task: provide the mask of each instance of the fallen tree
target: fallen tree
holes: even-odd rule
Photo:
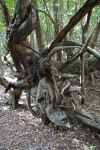
[[[67,127],[69,118],[71,118],[82,123],[100,131],[100,124],[96,121],[85,111],[82,108],[78,103],[73,96],[73,92],[77,92],[82,95],[80,87],[75,86],[71,86],[71,85],[68,79],[75,78],[77,77],[77,73],[73,74],[69,74],[69,72],[67,69],[67,74],[61,71],[66,67],[68,68],[69,65],[75,63],[73,62],[87,51],[95,56],[98,61],[100,60],[100,54],[99,54],[87,46],[90,42],[93,32],[88,39],[85,45],[73,42],[68,41],[64,42],[61,42],[64,37],[91,9],[100,3],[100,0],[88,0],[76,14],[72,18],[65,26],[58,35],[56,39],[50,44],[50,46],[43,50],[44,51],[40,54],[33,50],[28,42],[27,37],[36,27],[36,11],[34,5],[28,0],[26,1],[22,0],[18,0],[16,5],[15,10],[10,20],[9,24],[7,28],[6,35],[8,50],[10,52],[14,62],[15,68],[16,66],[17,73],[13,72],[15,77],[17,77],[17,81],[15,82],[10,81],[3,77],[0,78],[1,85],[5,86],[6,90],[5,91],[9,91],[13,94],[13,99],[12,99],[14,107],[16,106],[23,90],[26,90],[27,100],[28,107],[31,113],[37,117],[41,118],[45,124],[53,123],[57,126],[62,126]],[[61,50],[68,51],[69,46],[75,48],[81,49],[70,59],[72,60],[64,62],[59,68],[53,67],[51,59],[55,53]],[[35,99],[35,107],[31,106],[31,94]]]

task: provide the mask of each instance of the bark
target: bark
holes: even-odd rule
[[[82,44],[85,44],[86,38],[86,36],[88,29],[90,21],[91,13],[92,15],[92,10],[90,10],[87,15],[86,17],[86,21],[85,22],[83,26],[82,24]]]
[[[25,2],[25,4],[23,0],[22,1],[18,1],[16,6],[15,9],[15,10],[11,18],[10,23],[7,29],[7,43],[9,44],[10,42],[14,43],[15,42],[24,41],[22,40],[26,41],[25,40],[30,33],[32,32],[35,27],[36,23],[36,12],[34,7],[33,4],[32,4],[28,1]]]
[[[1,49],[0,51],[0,78],[3,74],[3,67],[1,54]],[[2,42],[2,38],[0,34],[0,36]],[[1,41],[0,45],[1,47],[1,43],[2,43]]]
[[[60,46],[77,46],[82,47],[85,45],[71,41],[65,41],[63,42],[57,43],[55,46],[55,47]],[[89,48],[91,47],[87,47],[87,51],[99,60],[100,60],[100,54],[95,51],[96,50]],[[64,66],[60,65],[59,69],[60,71],[64,69],[67,65],[65,65],[69,63],[67,62],[66,62],[62,65]],[[79,56],[81,55],[79,54],[78,54]],[[47,51],[47,50],[46,49],[46,51]]]
[[[6,32],[6,36],[8,48],[9,52],[10,52],[14,62],[15,68],[16,66],[17,72],[18,74],[14,76],[18,77],[17,83],[13,83],[14,84],[13,87],[15,89],[13,92],[15,96],[14,101],[13,99],[14,103],[12,104],[17,104],[22,92],[22,90],[28,87],[29,88],[31,84],[33,84],[34,77],[31,80],[32,75],[34,76],[35,72],[35,71],[33,68],[34,64],[36,64],[39,54],[33,50],[27,40],[27,36],[35,29],[36,23],[36,11],[32,3],[30,3],[30,0],[25,1],[23,0],[22,1],[18,0],[14,12],[12,16],[8,27]],[[6,86],[6,91],[10,90],[12,83],[8,83]],[[29,65],[32,63],[32,66]],[[25,78],[24,80],[22,79]],[[23,81],[20,81],[21,80]],[[15,109],[15,106],[14,107]]]
[[[70,20],[64,27],[60,32],[56,38],[51,44],[49,49],[48,52],[50,52],[52,48],[53,48],[55,44],[61,41],[66,35],[79,21],[91,10],[100,3],[100,1],[98,0],[87,0],[86,2],[79,10]]]
[[[100,68],[99,62],[100,60],[99,60],[95,58],[87,58],[89,59],[85,59],[84,65],[85,67],[84,66],[85,70],[84,71],[85,75],[90,74],[88,73],[92,72],[96,70],[99,70]],[[66,67],[62,70],[62,73],[68,73],[66,74],[70,73],[73,74],[80,75],[80,70],[81,62],[79,60],[75,60],[74,63],[73,63]],[[64,62],[58,61],[59,62],[53,61],[52,60],[52,64],[54,65],[54,68],[55,66],[58,70],[60,67],[63,63]]]
[[[81,70],[80,68],[81,72],[80,75],[81,73],[81,87],[82,97],[81,104],[85,104],[85,93],[84,84],[85,86],[84,79],[85,75],[84,66],[84,53],[81,57],[80,55],[81,65]]]
[[[36,110],[35,114],[40,111],[40,116],[45,124],[47,124],[51,122],[55,124],[57,126],[67,127],[68,116],[69,116],[75,120],[78,120],[85,124],[90,126],[91,127],[100,131],[100,124],[93,119],[87,112],[83,110],[75,100],[73,97],[71,99],[65,96],[71,91],[70,83],[67,83],[66,80],[61,77],[60,79],[62,79],[62,83],[58,84],[58,82],[56,87],[55,89],[54,77],[53,79],[54,74],[53,73],[52,68],[49,64],[49,67],[45,66],[42,61],[41,63],[43,64],[39,67],[38,74],[40,79],[39,82],[37,90],[36,100],[37,108],[37,112]],[[61,100],[59,103],[57,100],[58,96],[57,93],[58,87],[60,87],[59,89],[61,92],[60,96]],[[40,72],[40,70],[45,70],[46,75],[45,77],[44,71],[42,72]],[[62,85],[64,86],[62,90]],[[77,88],[79,92],[79,90],[77,87],[76,90]],[[64,100],[64,105],[63,103]],[[33,110],[34,112],[34,107]],[[43,68],[44,66],[44,69]],[[29,100],[30,102],[30,99]]]
[[[86,22],[85,20],[84,25],[80,25],[82,26],[82,44],[85,44],[86,40],[87,40],[86,37],[89,25],[90,21],[90,17],[91,17],[92,10],[90,10],[86,16]],[[84,104],[85,102],[85,98],[84,85],[84,55],[82,55],[81,57],[80,55],[81,65],[81,85],[82,97],[81,104]]]
[[[96,43],[99,35],[100,29],[100,20],[99,20],[96,27],[94,36],[93,37],[92,41],[90,45],[91,48],[94,49],[95,45],[94,43]]]
[[[0,76],[4,75],[3,74],[3,67],[1,57],[1,53],[0,56]]]
[[[32,49],[35,49],[34,36],[32,32],[30,35],[30,44]]]
[[[54,40],[56,38],[59,33],[59,26],[58,13],[58,5],[57,4],[58,0],[54,0],[53,2],[53,6],[54,16],[54,23],[55,21],[54,26]],[[57,60],[60,61],[61,61],[61,51],[57,52]]]
[[[20,66],[25,72],[24,76],[19,81],[19,79],[15,82],[10,81],[4,78],[0,78],[0,83],[6,87],[5,93],[13,87],[13,99],[17,98],[14,103],[14,106],[20,96],[19,89],[20,93],[24,88],[26,91],[28,108],[32,114],[38,117],[41,117],[45,124],[53,123],[57,126],[62,126],[66,127],[70,117],[74,119],[74,120],[78,120],[87,125],[100,131],[100,124],[93,119],[87,112],[82,109],[73,97],[73,92],[77,91],[80,95],[80,87],[72,86],[68,79],[78,76],[71,74],[64,74],[59,71],[66,67],[66,64],[63,68],[64,63],[57,71],[57,69],[52,66],[51,59],[54,54],[63,48],[66,49],[66,46],[78,46],[83,48],[78,52],[72,61],[70,61],[70,65],[74,61],[86,51],[85,48],[89,52],[93,54],[94,56],[100,60],[100,55],[91,48],[87,47],[90,41],[90,37],[85,45],[73,42],[68,42],[70,41],[58,43],[82,17],[90,10],[100,2],[100,1],[92,0],[93,1],[88,0],[74,17],[69,21],[68,25],[65,26],[51,45],[49,49],[48,47],[40,56],[35,50],[33,50],[27,40],[27,36],[36,28],[37,23],[36,10],[30,0],[25,1],[23,0],[18,0],[15,9],[14,13],[10,21],[9,25],[7,29],[7,43],[9,50],[13,56],[14,59],[18,62]],[[30,93],[35,90],[33,88],[37,88],[36,95],[36,104],[35,109],[31,104],[31,98]],[[68,69],[68,64],[67,67]]]
[[[26,70],[26,74],[29,75],[31,71],[32,72],[33,72],[33,68],[30,68],[30,65],[33,61],[33,59],[35,64],[37,60],[35,59],[34,61],[35,55],[38,59],[38,53],[33,50],[26,39],[29,34],[35,29],[36,23],[36,11],[33,5],[34,4],[31,4],[29,0],[25,1],[25,2],[22,0],[23,1],[18,1],[16,5],[15,10],[12,17],[9,25],[7,29],[7,42],[9,50],[13,56],[14,59],[19,62],[19,65],[22,64],[24,69]]]
[[[81,58],[82,56],[86,51],[87,47],[90,42],[91,39],[93,35],[94,30],[88,39],[86,43],[81,50],[82,51],[77,52],[71,59],[66,61],[62,66],[63,67],[59,69],[61,70],[66,66],[67,66],[78,58],[80,56]],[[82,58],[82,59],[83,59],[84,58]],[[82,61],[82,63],[83,63],[83,62]]]
[[[41,30],[40,21],[38,13],[38,9],[36,12],[36,25],[37,23],[36,28],[36,35],[38,47],[40,53],[43,51],[44,47],[42,35]]]
[[[48,13],[42,10],[38,9],[38,12],[41,12],[45,14],[45,15],[49,17],[53,24],[55,24],[55,22],[51,15]]]

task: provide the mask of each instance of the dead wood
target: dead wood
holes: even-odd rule
[[[85,70],[83,71],[85,71],[85,75],[86,75],[96,70],[99,70],[100,68],[99,62],[100,62],[98,59],[94,58],[87,58],[89,59],[85,59],[84,66],[85,66]],[[71,64],[63,69],[61,72],[64,74],[64,73],[69,74],[80,75],[80,67],[81,63],[80,60],[75,60],[74,63]],[[57,68],[57,69],[61,68],[59,67],[63,65],[63,62],[59,61],[55,62],[57,61],[52,61],[53,66]]]
[[[69,78],[77,77],[77,75],[71,74],[64,74],[60,71],[66,67],[63,63],[59,69],[53,67],[51,59],[53,55],[57,52],[61,50],[67,50],[68,46],[74,46],[82,47],[81,51],[80,51],[72,58],[71,63],[73,62],[80,56],[86,52],[86,50],[100,60],[100,55],[91,48],[87,47],[90,41],[92,34],[87,41],[85,45],[69,41],[65,42],[60,42],[64,37],[91,9],[100,3],[100,0],[88,0],[82,7],[71,19],[68,23],[61,31],[56,38],[44,52],[40,54],[33,50],[28,42],[27,37],[36,27],[37,20],[38,16],[36,16],[36,10],[30,0],[25,1],[23,0],[18,0],[12,17],[11,18],[9,25],[6,32],[6,37],[7,41],[8,49],[13,57],[16,69],[21,79],[14,82],[8,80],[4,78],[0,78],[0,83],[6,87],[6,92],[11,89],[13,94],[13,106],[17,102],[21,95],[22,90],[24,89],[26,90],[27,102],[28,107],[31,113],[37,117],[41,117],[45,124],[53,123],[54,125],[59,126],[67,127],[67,124],[70,117],[75,120],[79,121],[91,127],[100,131],[100,124],[93,119],[87,112],[82,109],[73,97],[73,92],[77,92],[81,95],[80,87],[71,86]],[[34,97],[34,88],[36,88],[35,92],[36,94],[36,103],[35,107],[31,106],[31,92]],[[18,65],[20,69],[18,71]]]
[[[55,45],[57,43],[61,41],[65,36],[78,22],[91,10],[97,5],[100,3],[100,1],[98,0],[91,0],[93,1],[89,0],[87,1],[86,2],[80,9],[70,20],[64,27],[60,32],[53,42],[52,42],[48,51],[48,54],[50,52]]]
[[[63,68],[67,66],[70,64],[78,58],[78,57],[83,55],[86,51],[87,47],[90,42],[93,35],[94,31],[93,31],[88,39],[86,43],[81,50],[82,51],[77,52],[76,55],[75,55],[69,60],[64,63],[59,70],[65,69]]]

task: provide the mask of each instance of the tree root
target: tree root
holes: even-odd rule
[[[88,126],[88,127],[93,128],[99,131],[100,131],[100,123],[94,120],[91,116],[90,114],[87,113],[85,110],[82,109],[82,107],[78,104],[78,102],[76,102],[76,100],[75,101],[73,97],[70,97],[70,98],[65,96],[64,94],[65,94],[65,92],[63,92],[63,94],[62,94],[62,103],[60,105],[59,104],[57,104],[57,101],[55,100],[56,97],[54,96],[55,93],[54,93],[54,91],[53,91],[53,84],[51,84],[52,82],[51,81],[48,81],[48,78],[47,77],[44,77],[39,81],[38,89],[37,89],[37,95],[36,95],[36,106],[39,114],[37,115],[38,117],[41,117],[44,123],[48,124],[48,123],[50,123],[50,122],[53,123],[55,125],[60,127],[64,127],[67,128],[68,127],[69,128],[68,126],[68,123],[69,123],[69,117],[72,118],[72,120],[74,120],[75,121],[76,120],[76,122],[79,122],[82,123]],[[77,88],[75,88],[73,89],[72,87],[67,89],[67,92],[68,90],[70,91],[73,92],[74,90],[76,91],[77,89],[78,88],[78,92],[80,92],[80,88],[77,87]],[[30,111],[30,106],[28,106]],[[36,112],[35,112],[35,116],[36,116]],[[72,91],[71,91],[71,88],[72,88]],[[31,108],[31,111],[32,111],[32,108]],[[46,120],[49,120],[46,122]],[[70,122],[70,124],[73,124]],[[30,103],[28,103],[30,105]],[[32,113],[34,115],[33,112]]]

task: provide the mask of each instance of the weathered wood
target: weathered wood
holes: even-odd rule
[[[83,55],[86,51],[87,47],[90,42],[94,32],[94,29],[93,31],[87,40],[85,44],[81,50],[82,51],[78,51],[76,54],[77,55],[74,55],[71,59],[67,61],[61,66],[59,70],[65,69],[63,68],[67,66],[70,64],[78,58],[78,57]]]
[[[85,75],[86,75],[96,70],[100,70],[100,64],[99,66],[100,61],[100,60],[99,60],[95,58],[87,58],[89,59],[85,59],[84,66],[85,64],[85,71],[84,69],[85,73],[84,71]],[[74,63],[73,63],[66,67],[60,72],[68,74],[70,73],[71,74],[80,75],[80,67],[81,63],[80,60],[75,60]],[[52,61],[53,66],[57,68],[59,71],[59,69],[63,64],[64,63],[60,61],[56,62],[57,61]]]
[[[48,51],[49,53],[55,45],[57,43],[61,41],[66,35],[79,21],[92,9],[97,5],[100,3],[100,0],[87,0],[86,2],[79,10],[70,20],[64,27],[60,32],[53,42],[52,42]]]
[[[88,0],[76,14],[72,18],[68,23],[61,31],[56,38],[51,44],[49,48],[47,48],[44,52],[40,54],[33,50],[27,40],[27,36],[36,28],[36,11],[33,5],[30,0],[18,0],[14,12],[7,29],[7,41],[8,49],[13,57],[17,63],[17,67],[20,66],[20,70],[16,69],[20,76],[23,67],[23,72],[25,69],[25,76],[21,75],[22,79],[14,82],[8,81],[4,78],[0,78],[0,83],[6,87],[6,92],[12,88],[13,90],[13,99],[14,97],[13,103],[14,107],[16,102],[18,103],[18,98],[19,100],[22,90],[24,89],[26,90],[27,102],[28,107],[31,113],[37,117],[41,117],[44,123],[47,124],[52,123],[58,126],[66,126],[68,122],[68,118],[69,116],[75,120],[78,120],[87,125],[96,129],[100,131],[100,124],[95,121],[87,112],[82,109],[73,97],[72,92],[76,92],[80,93],[80,87],[72,87],[68,79],[70,78],[77,77],[77,75],[64,74],[53,67],[51,59],[54,54],[62,49],[65,50],[67,46],[77,46],[82,47],[81,52],[77,53],[73,60],[73,62],[86,51],[85,49],[96,57],[100,60],[100,54],[96,53],[93,49],[91,49],[87,46],[90,41],[90,37],[85,45],[86,46],[73,42],[63,42],[59,43],[64,37],[80,20],[87,13],[95,6],[100,3],[100,0]],[[31,88],[36,87],[36,105],[34,109],[31,105],[31,93],[34,95]],[[63,65],[58,70],[62,70]],[[63,68],[64,69],[66,65]]]

